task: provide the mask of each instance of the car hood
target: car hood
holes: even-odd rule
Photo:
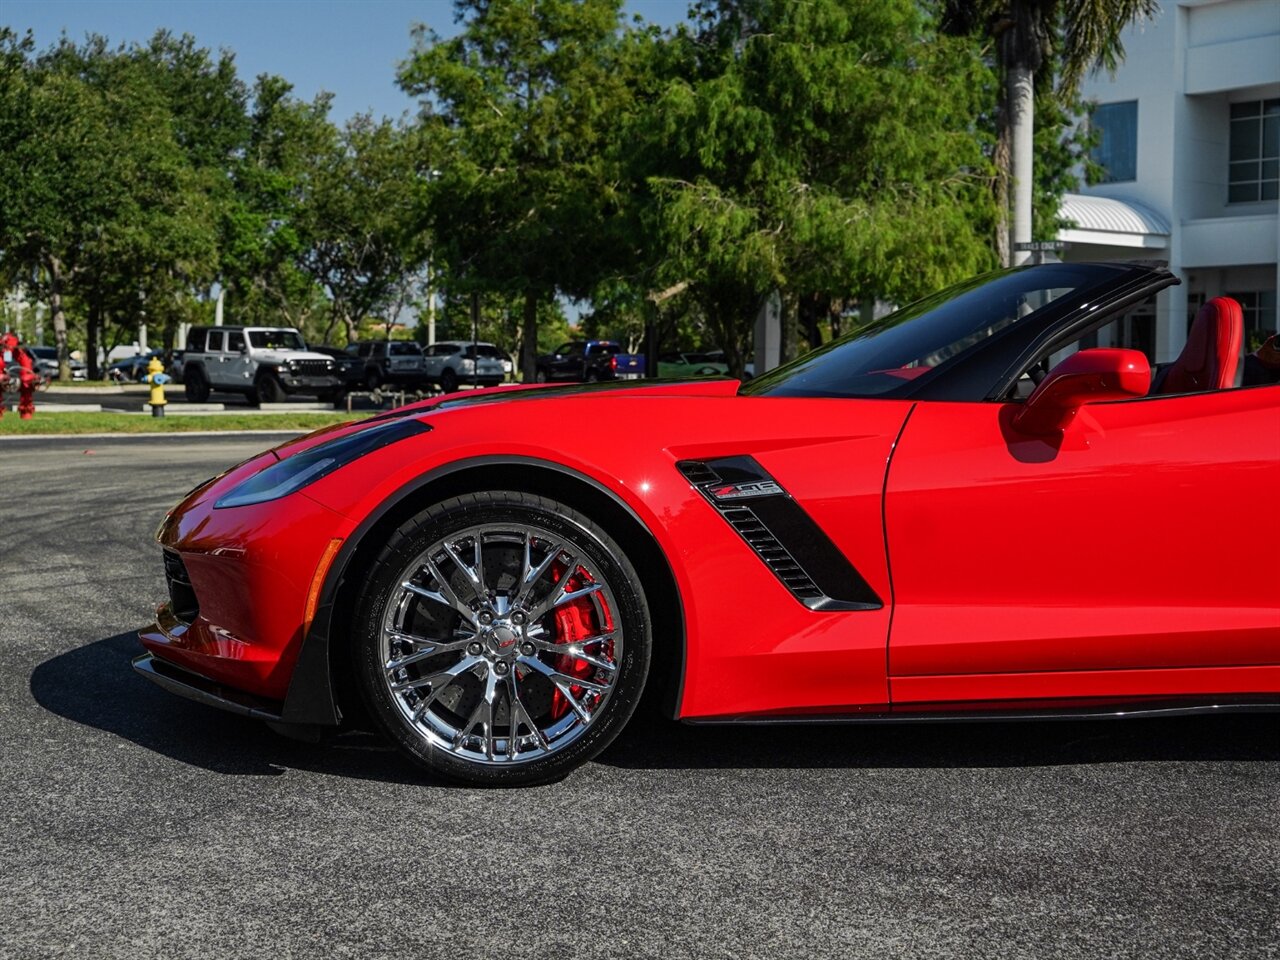
[[[519,385],[512,384],[460,392],[427,399],[355,422],[330,426],[286,442],[272,449],[273,459],[281,459],[301,452],[315,445],[343,434],[357,431],[392,418],[416,416],[435,422],[455,411],[460,412],[476,406],[503,403],[515,404],[607,393],[610,397],[627,396],[688,396],[727,397],[737,394],[740,382],[731,378],[699,377],[700,378],[635,381],[610,381],[601,383],[550,385],[543,384]]]
[[[254,351],[253,358],[257,360],[275,363],[282,363],[292,360],[317,360],[338,362],[324,354],[308,351],[283,351],[265,350],[263,351]]]

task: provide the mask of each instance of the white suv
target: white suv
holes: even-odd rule
[[[474,382],[480,386],[493,386],[501,383],[510,371],[510,361],[495,344],[484,342],[474,344],[470,341],[440,341],[425,348],[426,378],[428,382],[438,385],[445,393],[453,393],[462,384]]]
[[[283,401],[289,394],[311,394],[329,402],[338,399],[342,391],[342,382],[333,359],[323,354],[309,351],[301,334],[294,328],[224,326],[194,328],[189,331],[183,365],[183,378],[187,400],[204,403],[212,390],[242,393],[254,404]]]

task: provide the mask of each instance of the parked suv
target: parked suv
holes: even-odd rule
[[[504,360],[510,361],[495,344],[484,342],[474,343],[470,341],[441,341],[426,347],[426,377],[429,382],[437,385],[446,393],[455,392],[461,384],[474,382],[481,386],[493,386],[503,382],[507,372]]]
[[[361,341],[347,346],[347,351],[364,361],[364,384],[371,391],[385,384],[403,385],[416,387],[424,384],[424,367],[422,348],[414,341],[392,340],[378,341]]]
[[[252,404],[283,401],[289,394],[310,394],[327,401],[336,400],[341,391],[341,382],[332,358],[308,350],[302,335],[295,328],[224,326],[192,328],[188,334],[183,366],[183,378],[187,400],[200,403],[208,399],[211,390],[243,393]]]

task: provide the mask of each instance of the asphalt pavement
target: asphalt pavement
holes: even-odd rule
[[[351,735],[323,747],[283,739],[257,723],[178,699],[133,674],[128,660],[140,650],[134,633],[164,594],[159,552],[151,537],[165,511],[198,481],[272,443],[271,438],[174,438],[0,443],[0,958],[363,957],[963,957],[1252,958],[1280,956],[1280,720],[1273,716],[915,727],[708,728],[649,722],[628,730],[601,758],[558,784],[532,789],[473,791],[433,782],[369,736]]]

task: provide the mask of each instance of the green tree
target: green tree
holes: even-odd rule
[[[195,166],[177,135],[170,99],[157,77],[153,62],[135,48],[110,50],[102,37],[91,37],[81,46],[64,39],[37,56],[29,39],[2,30],[0,91],[4,120],[0,130],[0,245],[5,262],[18,267],[35,293],[49,303],[62,376],[69,377],[67,296],[72,295],[88,305],[90,362],[96,364],[96,343],[103,325],[112,314],[136,320],[145,301],[161,324],[175,316],[192,286],[211,279],[216,248],[209,192],[217,176]]]
[[[753,0],[733,3],[709,1],[696,6],[698,30],[679,29],[670,39],[673,73],[650,108],[642,111],[628,142],[652,145],[637,154],[638,169],[652,190],[651,224],[655,289],[685,282],[735,371],[741,372],[752,321],[764,297],[777,289],[793,311],[800,300],[908,300],[993,264],[986,236],[995,215],[989,189],[991,171],[975,119],[991,95],[991,76],[973,43],[941,36],[919,5],[907,0],[820,0],[799,4]]]
[[[417,131],[403,129],[388,121],[362,116],[354,118],[310,160],[300,218],[305,241],[299,260],[301,268],[328,292],[332,314],[326,341],[337,323],[342,323],[349,341],[355,341],[359,324],[378,309],[407,303],[411,296],[405,285],[412,284],[429,251],[428,234],[416,229],[425,181],[417,166],[422,152]]]
[[[322,286],[300,266],[308,247],[311,217],[306,212],[312,171],[318,159],[334,150],[338,134],[328,117],[331,96],[322,93],[309,103],[292,96],[292,85],[278,76],[262,75],[254,85],[245,146],[230,165],[232,194],[220,208],[221,276],[236,317],[246,322],[285,323],[318,335],[317,318],[331,316]]]
[[[422,125],[428,141],[439,145],[424,216],[454,290],[517,294],[522,300],[522,371],[527,380],[535,374],[538,310],[558,293],[587,296],[600,274],[599,224],[612,214],[615,185],[610,181],[604,151],[615,114],[626,109],[629,90],[617,67],[620,43],[621,0],[458,0],[455,7],[462,32],[446,41],[427,28],[419,29],[415,50],[398,75],[403,89],[422,98]]]

